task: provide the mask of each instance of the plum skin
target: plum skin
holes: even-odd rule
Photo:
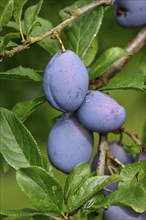
[[[96,91],[91,91],[93,90],[89,91],[84,101],[81,106],[77,109],[76,114],[77,119],[81,122],[80,123],[88,129],[92,131],[103,133],[106,133],[111,132],[121,127],[124,123],[126,119],[126,112],[124,108],[116,102],[113,98],[106,94],[102,92]]]
[[[63,53],[60,49],[52,58],[47,65],[44,72],[43,81],[43,87],[46,98],[51,105],[58,110],[64,112],[73,112],[80,106],[84,99],[87,93],[88,89],[89,79],[88,72],[86,68],[81,60],[78,55],[77,55],[73,52],[69,50],[64,51]]]
[[[124,27],[135,27],[142,26],[146,24],[146,4],[145,0],[139,0],[135,1],[131,0],[116,0],[114,3],[114,13],[117,23]]]
[[[142,213],[138,213],[134,211],[131,207],[125,206],[110,206],[108,209],[103,212],[104,220],[144,220],[146,216],[146,212]]]
[[[73,167],[82,162],[84,162],[88,163],[92,155],[93,147],[93,135],[91,131],[89,131],[80,124],[74,116],[73,114],[71,115],[67,114],[63,114],[53,127],[49,135],[48,140],[48,157],[50,161],[54,166],[55,167],[65,173],[69,173]]]

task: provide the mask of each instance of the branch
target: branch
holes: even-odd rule
[[[104,72],[102,76],[94,80],[91,80],[90,83],[89,89],[94,90],[95,90],[108,84],[111,79],[120,72],[127,62],[131,59],[132,55],[136,54],[146,43],[146,27],[144,27],[136,36],[125,48],[131,55],[120,59],[114,64],[105,72]]]
[[[134,131],[132,131],[127,128],[121,128],[120,127],[119,132],[122,132],[126,134],[130,137],[132,138],[132,139],[136,144],[144,149],[146,149],[146,143],[143,143],[140,141],[138,133],[137,133]]]
[[[94,8],[100,5],[109,5],[113,4],[114,0],[94,0],[96,1],[92,2],[89,4],[80,8],[72,10],[66,10],[65,12],[71,15],[70,16],[70,17],[65,20],[61,23],[55,27],[48,31],[43,34],[39,35],[35,37],[30,37],[25,40],[23,44],[13,48],[12,50],[8,51],[9,50],[4,50],[0,55],[0,56],[4,57],[5,56],[9,56],[9,57],[13,56],[16,52],[19,52],[30,47],[33,44],[40,41],[49,36],[52,35],[59,33],[66,27],[71,23],[77,18],[81,15]]]
[[[106,156],[109,146],[108,148],[107,138],[107,134],[100,134],[99,149],[100,155],[99,153],[99,158],[97,170],[97,174],[100,175],[104,175],[105,165],[106,160]]]

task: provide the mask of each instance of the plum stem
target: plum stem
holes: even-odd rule
[[[104,175],[105,166],[106,160],[106,155],[109,147],[108,145],[107,138],[107,134],[100,134],[99,146],[99,150],[100,154],[99,155],[99,159],[97,168],[96,173],[97,171],[97,175]]]
[[[65,52],[66,50],[62,41],[59,35],[59,34],[56,33],[54,34],[56,39],[57,39],[61,46],[62,52]]]
[[[124,164],[115,157],[112,153],[108,151],[107,154],[107,158],[111,159],[112,160],[123,168],[124,168]]]
[[[6,56],[11,57],[16,53],[29,48],[29,47],[35,43],[36,43],[44,39],[49,36],[54,34],[55,32],[59,33],[76,19],[81,15],[94,8],[100,5],[112,5],[114,1],[115,0],[96,0],[84,6],[83,7],[72,10],[72,12],[69,10],[66,11],[66,12],[71,15],[65,20],[61,23],[46,32],[42,34],[40,34],[35,37],[28,37],[22,44],[15,47],[14,46],[12,50],[3,50],[0,55],[0,61],[2,61],[3,57]]]
[[[115,132],[118,133],[116,132],[120,133],[118,132],[122,133],[120,132],[124,133],[130,137],[136,144],[137,145],[143,149],[146,150],[146,143],[143,143],[140,141],[138,133],[129,129],[125,127],[120,128],[118,131]]]

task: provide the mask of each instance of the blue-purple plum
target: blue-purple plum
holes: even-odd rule
[[[116,20],[118,24],[124,27],[135,27],[142,26],[146,24],[146,1],[144,0],[115,0],[114,5],[114,13]]]
[[[64,51],[63,53],[60,49],[53,57],[46,66],[43,78],[43,85],[44,91],[46,98],[51,105],[55,108],[63,112],[74,112],[82,103],[87,93],[89,81],[88,71],[81,60],[78,55],[77,55],[73,52],[69,50]]]
[[[104,220],[144,220],[146,216],[146,212],[141,214],[142,213],[138,213],[134,211],[131,207],[125,206],[110,206],[108,209],[103,211]]]
[[[77,111],[76,112],[76,116],[83,126],[92,131],[103,133],[108,133],[120,128],[124,123],[126,119],[126,112],[124,108],[116,102],[113,98],[106,94],[102,92],[96,91],[89,91],[84,101]]]
[[[142,152],[142,154],[140,156],[140,160],[146,160],[146,152]],[[139,154],[134,158],[134,162],[138,162],[139,158]]]
[[[72,169],[73,167],[82,162],[86,162],[87,163],[89,162],[92,155],[93,147],[93,136],[92,132],[83,127],[74,116],[73,114],[67,114],[64,113],[58,120],[53,127],[49,135],[48,140],[48,157],[50,161],[54,166],[55,167],[65,173],[69,173]]]

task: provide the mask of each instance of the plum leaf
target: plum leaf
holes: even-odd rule
[[[41,17],[37,17],[36,20],[36,24],[38,24],[34,26],[32,31],[31,36],[35,37],[41,33],[42,33],[42,34],[46,32],[50,29],[54,27],[53,26],[51,22]],[[59,45],[58,41],[55,40],[50,37],[52,36],[49,36],[38,42],[38,43],[40,46],[52,55],[53,55],[60,49],[60,45]]]
[[[127,89],[132,90],[145,91],[145,79],[144,75],[140,74],[130,74],[126,75],[123,75],[117,76],[110,81],[112,82],[109,82],[109,84],[101,88],[100,90],[109,90],[124,89],[124,90]]]
[[[102,6],[92,10],[79,17],[71,24],[64,30],[66,38],[67,38],[66,42],[68,43],[67,47],[71,50],[73,51],[81,57],[79,58],[83,59],[85,56],[93,41],[97,35],[99,30],[102,23],[103,16],[104,14],[104,10]],[[81,0],[83,1],[79,1],[66,9],[70,9],[72,8],[74,9],[78,7],[81,7],[85,4],[89,3],[91,1],[85,1]],[[62,18],[63,21],[67,16],[66,14],[65,16],[64,10],[61,10],[60,15]],[[93,55],[88,62],[90,63],[93,61],[94,57]],[[85,23],[87,24],[85,27]]]
[[[17,171],[16,175],[17,181],[19,185],[22,190],[26,195],[34,207],[35,207],[39,210],[45,212],[50,212],[60,214],[63,206],[63,196],[62,189],[59,183],[43,169],[39,167],[31,166],[26,168],[21,168],[21,169]]]
[[[90,72],[90,77],[97,77],[101,75],[103,73],[116,62],[116,61],[125,56],[128,56],[129,54],[126,50],[119,47],[114,47],[107,49],[95,62],[91,67]]]
[[[6,80],[13,79],[23,80],[36,81],[40,81],[42,80],[42,76],[39,74],[33,69],[25,67],[19,66],[17,66],[17,67],[4,72],[0,72],[0,79],[8,79]]]
[[[89,176],[90,174],[90,169],[88,164],[84,163],[80,163],[79,165],[75,166],[68,176],[66,180],[65,186],[64,189],[64,198],[66,202],[70,196],[74,194],[74,193],[83,183]]]
[[[40,97],[29,101],[17,103],[15,105],[12,109],[12,110],[17,116],[20,120],[24,122],[38,107],[46,101],[47,100],[43,97]]]
[[[4,108],[0,108],[0,125],[1,135],[0,144],[1,146],[0,151],[4,158],[10,166],[17,170],[18,169],[22,167],[27,167],[31,165],[41,166],[43,167],[42,157],[39,149],[36,142],[29,131],[27,129],[22,123],[15,115],[14,113]],[[32,156],[29,155],[34,155]]]
[[[146,161],[141,161],[138,163],[129,164],[123,168],[120,174],[123,178],[125,180],[121,183],[119,183],[119,188],[113,192],[111,193],[102,200],[96,204],[94,204],[92,208],[97,209],[105,207],[106,208],[110,206],[129,206],[132,208],[137,212],[142,213],[146,210],[145,197],[146,199],[146,173],[145,169],[146,165]]]
[[[29,36],[31,33],[33,28],[36,23],[36,20],[38,15],[40,11],[42,6],[43,0],[39,0],[37,4],[34,5],[29,7],[25,12],[24,17],[24,24],[26,35],[27,36]]]
[[[3,26],[6,26],[10,19],[11,19],[13,11],[13,0],[1,0],[0,3],[0,31],[2,30]]]
[[[87,178],[83,183],[75,192],[73,195],[70,195],[67,201],[67,207],[69,211],[73,211],[80,207],[81,206],[89,199],[102,189],[107,185],[111,184],[115,182],[123,181],[123,178],[119,175],[115,174],[111,176],[96,176]]]

